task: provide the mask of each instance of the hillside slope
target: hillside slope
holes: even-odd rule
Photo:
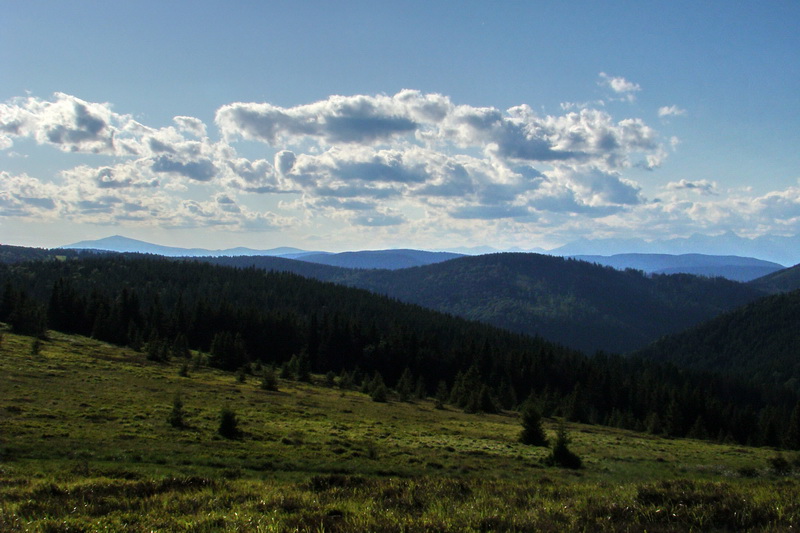
[[[761,295],[756,289],[722,279],[707,279],[684,275],[647,277],[638,272],[624,272],[579,261],[535,254],[497,254],[457,259],[434,265],[392,272],[381,271],[356,273],[342,282],[419,305],[523,333],[534,335],[591,353],[596,350],[626,352],[642,346],[665,334],[683,329],[752,300]]]
[[[571,449],[582,457],[584,468],[575,474],[547,464],[548,448],[519,444],[520,420],[514,413],[469,415],[453,408],[437,409],[431,400],[372,402],[367,395],[327,384],[321,375],[309,383],[278,379],[278,391],[263,390],[256,375],[238,381],[233,375],[200,365],[181,375],[182,360],[156,363],[135,352],[83,337],[53,333],[32,356],[31,339],[5,332],[0,351],[0,420],[3,430],[0,446],[0,530],[10,532],[39,531],[387,531],[569,531],[789,530],[800,525],[800,481],[767,469],[774,450],[661,437],[612,428],[567,423]],[[218,431],[223,407],[237,416],[238,438],[223,438]],[[555,438],[556,420],[543,422],[548,438]],[[173,425],[176,399],[180,400],[181,424]]]
[[[750,285],[766,292],[773,293],[788,292],[800,289],[800,264],[795,266],[781,270],[751,281]]]
[[[324,280],[365,289],[428,308],[530,335],[534,335],[589,353],[597,351],[626,352],[642,347],[668,333],[676,332],[764,295],[758,288],[722,279],[708,279],[689,275],[647,276],[640,272],[622,271],[581,261],[531,253],[502,253],[459,258],[431,265],[398,270],[355,270],[335,269],[300,272],[297,265],[268,258],[216,258],[209,260],[217,264],[268,269],[285,269]]]
[[[653,360],[668,361],[683,367],[706,371],[721,372],[749,378],[762,383],[788,387],[800,392],[800,290],[795,292],[773,295],[756,301],[678,334],[666,337],[641,350],[636,354]]]

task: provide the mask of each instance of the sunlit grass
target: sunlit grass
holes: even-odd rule
[[[470,415],[451,408],[438,411],[430,401],[376,403],[364,394],[324,386],[280,380],[278,392],[263,391],[256,376],[239,383],[234,375],[191,365],[188,378],[178,375],[182,360],[160,365],[146,360],[144,355],[84,338],[52,333],[36,356],[31,353],[31,339],[4,332],[0,354],[0,531],[73,531],[118,530],[141,531],[317,531],[358,530],[389,531],[586,530],[783,529],[800,524],[800,487],[796,474],[780,475],[768,469],[774,450],[659,437],[597,426],[570,425],[571,447],[583,459],[584,469],[571,471],[543,465],[549,450],[519,444],[520,423],[516,414]],[[217,432],[221,408],[231,408],[238,416],[241,439],[224,439]],[[167,422],[176,393],[182,398],[186,428],[176,429]],[[544,423],[551,439],[555,433],[555,420]]]

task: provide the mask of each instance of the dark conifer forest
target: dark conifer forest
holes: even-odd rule
[[[667,436],[693,436],[747,444],[781,446],[790,444],[790,422],[798,400],[796,391],[758,380],[683,369],[670,363],[601,353],[590,356],[544,340],[453,317],[362,290],[325,283],[284,272],[268,272],[255,268],[234,269],[192,260],[167,260],[157,256],[113,255],[52,259],[0,265],[0,319],[22,334],[45,336],[47,329],[79,334],[144,351],[152,361],[187,357],[191,349],[206,354],[207,363],[225,370],[245,372],[254,363],[282,368],[289,375],[336,373],[341,382],[367,390],[377,381],[408,396],[414,383],[415,394],[428,395],[471,412],[517,409],[524,400],[533,401],[544,417],[562,416],[569,420],[643,430]]]
[[[241,267],[254,266],[268,270],[288,270],[306,276],[365,289],[428,308],[497,326],[511,331],[538,336],[589,353],[599,350],[624,353],[643,347],[664,335],[678,332],[765,295],[757,286],[735,282],[721,278],[707,278],[683,274],[665,275],[649,275],[637,270],[622,271],[582,261],[539,254],[521,253],[503,253],[459,258],[435,264],[396,270],[356,270],[340,269],[271,257],[224,257],[203,259],[213,263]]]

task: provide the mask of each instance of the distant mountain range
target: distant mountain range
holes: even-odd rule
[[[775,236],[766,236],[750,239],[729,232],[718,236],[709,236],[696,234],[690,237],[661,240],[648,242],[642,239],[582,239],[548,251],[547,253],[566,256],[585,255],[609,255],[635,253],[658,254],[690,254],[729,255],[733,253],[738,256],[754,257],[788,266],[800,263],[800,234],[791,237]]]
[[[61,247],[65,249],[86,249],[157,254],[169,257],[215,257],[264,256],[277,257],[346,268],[365,269],[387,269],[392,270],[434,264],[467,255],[474,255],[495,252],[492,248],[484,247],[459,250],[465,253],[400,249],[356,251],[337,253],[303,250],[296,248],[284,247],[261,250],[242,247],[218,250],[191,248],[168,247],[119,236],[115,236],[91,241],[83,241]],[[747,281],[761,277],[784,268],[782,264],[755,258],[727,255],[712,255],[695,253],[678,255],[659,253],[627,253],[612,255],[595,255],[569,254],[570,247],[563,247],[547,253],[568,256],[622,270],[632,268],[649,273],[686,273],[711,277],[719,276],[738,281]],[[628,241],[605,241],[607,249],[601,250],[606,252],[624,244],[635,248],[645,241],[632,240]],[[598,241],[588,241],[584,248],[595,249]]]
[[[345,268],[372,269],[398,269],[431,264],[459,257],[461,254],[446,252],[432,252],[416,250],[385,250],[333,253],[303,250],[296,248],[286,247],[258,250],[241,247],[217,250],[195,248],[189,249],[158,245],[121,236],[113,236],[93,241],[84,241],[60,247],[66,249],[89,249],[122,252],[145,253],[160,255],[168,257],[223,257],[260,256],[278,257]]]
[[[243,247],[239,247],[222,250],[213,250],[197,248],[185,248],[164,246],[117,235],[95,240],[82,241],[59,247],[66,249],[88,249],[121,252],[146,253],[171,257],[225,256],[247,256],[256,255],[279,256],[304,253],[304,251],[296,248],[286,247],[275,248],[266,250],[256,250]]]

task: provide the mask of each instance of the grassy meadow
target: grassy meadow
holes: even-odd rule
[[[142,353],[55,332],[36,349],[33,339],[3,331],[0,352],[0,531],[715,531],[782,531],[800,527],[800,461],[796,454],[682,439],[671,439],[605,427],[569,424],[570,448],[584,460],[579,471],[545,465],[550,449],[519,444],[520,420],[516,413],[470,415],[450,407],[436,409],[433,401],[377,403],[364,394],[331,386],[319,375],[310,383],[278,380],[278,391],[263,390],[258,376],[248,375],[245,379],[201,365],[198,354],[188,366],[188,375],[180,375],[185,361],[151,362]],[[223,407],[235,413],[240,436],[225,439],[217,432]],[[168,422],[177,396],[182,403],[183,427],[174,427]],[[556,420],[544,420],[549,437],[555,439]]]

